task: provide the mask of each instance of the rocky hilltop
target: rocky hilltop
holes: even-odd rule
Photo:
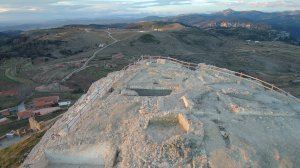
[[[21,167],[213,167],[299,167],[300,145],[300,105],[299,100],[289,95],[284,95],[273,90],[269,90],[260,83],[231,74],[218,71],[212,66],[201,64],[195,67],[187,63],[179,63],[173,60],[161,59],[150,58],[138,62],[124,70],[112,73],[96,82],[90,87],[89,91],[78,100],[46,133],[40,142],[31,152]]]

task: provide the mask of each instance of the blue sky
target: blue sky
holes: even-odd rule
[[[140,17],[150,15],[156,15],[161,16],[182,14],[195,13],[209,13],[222,10],[229,8],[236,10],[257,10],[269,12],[273,11],[296,10],[300,10],[300,0],[0,0],[0,22],[18,22],[22,23],[39,21],[43,21],[59,19],[97,18],[121,17],[130,16]]]

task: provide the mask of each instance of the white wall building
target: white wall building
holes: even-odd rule
[[[71,101],[60,101],[62,102],[58,102],[59,106],[70,106],[71,105]]]

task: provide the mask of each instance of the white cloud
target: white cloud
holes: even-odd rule
[[[40,11],[42,10],[42,9],[34,7],[31,7],[26,10],[34,12]]]
[[[11,11],[11,9],[2,7],[0,7],[0,13],[3,13]]]
[[[0,8],[1,18],[7,20],[31,20],[37,18],[41,20],[50,19],[90,18],[101,17],[133,15],[139,16],[152,15],[171,15],[191,13],[203,13],[219,11],[227,8],[231,8],[235,10],[258,10],[265,11],[300,10],[300,0],[0,0]]]
[[[70,1],[60,1],[53,3],[50,5],[57,6],[71,6],[76,5],[74,2]]]

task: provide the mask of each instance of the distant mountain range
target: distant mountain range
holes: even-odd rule
[[[294,11],[278,12],[268,13],[257,11],[235,11],[231,9],[227,9],[223,11],[210,14],[196,14],[182,15],[160,19],[166,21],[178,22],[189,25],[204,28],[217,28],[215,27],[224,28],[233,28],[240,27],[250,29],[259,29],[266,30],[266,29],[270,30],[274,29],[275,30],[285,31],[289,33],[293,36],[300,40],[300,11]]]
[[[26,30],[33,29],[46,28],[57,27],[70,24],[95,24],[106,25],[118,23],[133,23],[143,21],[177,22],[185,25],[198,27],[206,29],[209,28],[240,28],[260,30],[271,30],[284,31],[286,32],[299,42],[300,40],[300,11],[293,11],[277,12],[269,13],[258,11],[235,11],[231,9],[226,9],[226,10],[210,14],[190,14],[174,16],[167,17],[151,16],[146,17],[138,19],[134,18],[130,19],[129,18],[123,19],[122,18],[116,19],[91,19],[69,20],[65,20],[56,21],[40,24],[27,24],[12,26],[0,26],[0,31],[15,30]]]

